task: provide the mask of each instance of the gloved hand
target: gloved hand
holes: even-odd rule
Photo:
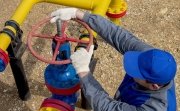
[[[94,48],[94,44],[93,46],[92,44],[89,50],[89,53],[86,49],[82,48],[78,49],[77,51],[72,54],[70,58],[71,58],[72,62],[73,65],[76,70],[76,71],[78,74],[84,72],[89,72],[90,71],[89,66],[90,61],[93,53]]]
[[[64,9],[59,9],[51,13],[51,17],[53,17],[50,22],[52,23],[56,22],[57,19],[66,20],[70,20],[72,18],[76,18],[76,11],[79,9],[75,8],[62,8]]]

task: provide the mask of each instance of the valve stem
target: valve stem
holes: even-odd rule
[[[56,20],[57,32],[57,34],[60,38],[61,34],[61,20],[59,19]]]

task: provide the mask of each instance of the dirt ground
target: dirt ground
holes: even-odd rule
[[[180,0],[127,0],[128,5],[128,9],[127,14],[122,20],[122,26],[129,30],[141,39],[146,42],[154,46],[171,52],[175,56],[178,66],[178,70],[176,78],[177,106],[180,106],[180,72],[179,73],[180,56]],[[28,50],[24,54],[22,58],[25,70],[30,88],[31,94],[31,98],[27,101],[21,101],[18,97],[17,91],[15,83],[10,67],[8,66],[6,70],[0,74],[0,111],[37,111],[41,104],[44,99],[50,96],[50,94],[44,84],[43,72],[47,64],[39,61],[32,56]],[[115,50],[105,42],[99,38],[98,39],[99,48],[95,53],[95,58],[99,58],[97,65],[95,69],[94,75],[104,88],[110,95],[112,97],[114,94],[124,75],[122,64],[122,56]],[[41,3],[34,6],[25,20],[21,27],[24,32],[23,41],[26,42],[28,32],[30,31],[32,25],[36,23],[43,18],[50,14],[52,11],[62,7],[62,6],[45,3]],[[2,30],[4,24],[13,14],[16,8],[20,2],[20,0],[0,0],[0,29]],[[39,50],[45,51],[46,47],[45,43],[43,43]],[[76,108],[76,111],[85,111],[80,108]],[[178,111],[180,111],[180,107],[179,107]],[[36,42],[37,44],[41,42]]]

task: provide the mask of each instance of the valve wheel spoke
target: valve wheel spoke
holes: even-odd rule
[[[61,44],[59,43],[61,42],[57,42],[57,43],[53,56],[52,61],[55,61],[57,56],[59,52],[58,50]]]
[[[32,34],[32,37],[43,38],[48,39],[52,39],[56,36],[50,35],[38,34]]]

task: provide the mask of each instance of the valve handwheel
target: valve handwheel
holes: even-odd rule
[[[60,36],[58,35],[51,35],[39,34],[41,33],[37,34],[36,32],[38,29],[40,27],[45,24],[49,22],[51,18],[47,18],[47,19],[40,21],[39,23],[32,27],[32,29],[28,35],[27,41],[28,47],[33,56],[34,56],[38,59],[44,62],[51,64],[67,64],[71,62],[71,60],[70,59],[64,60],[58,60],[57,62],[56,57],[58,54],[58,50],[59,48],[63,43],[68,41],[71,42],[83,43],[87,44],[87,48],[86,50],[88,51],[90,46],[93,42],[93,36],[91,30],[87,24],[81,21],[76,19],[77,20],[72,20],[75,21],[80,24],[85,28],[86,28],[89,34],[89,41],[85,41],[77,39],[73,37],[67,37],[66,32],[65,34],[65,30],[67,26],[67,21],[63,21],[62,24],[61,30],[61,34]],[[32,47],[32,39],[33,37],[42,38],[51,40],[55,40],[56,44],[55,50],[52,57],[50,58],[52,59],[48,59],[37,53]]]

